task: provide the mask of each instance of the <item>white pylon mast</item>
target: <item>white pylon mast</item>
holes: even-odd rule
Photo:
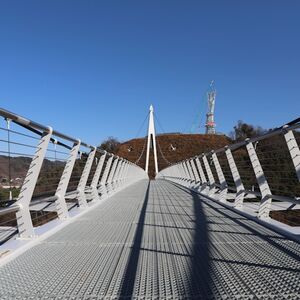
[[[149,121],[148,132],[147,150],[146,155],[146,163],[145,170],[148,174],[149,161],[149,157],[151,142],[151,137],[152,135],[153,147],[154,156],[155,170],[155,176],[158,172],[158,165],[157,158],[156,141],[155,132],[154,119],[153,114],[154,110],[152,105],[150,105]]]

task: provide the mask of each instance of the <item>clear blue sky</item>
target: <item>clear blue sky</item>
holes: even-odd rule
[[[204,96],[211,79],[215,80],[217,92],[216,115],[217,131],[228,133],[239,119],[267,128],[277,126],[299,116],[300,106],[300,0],[273,0],[245,1],[241,0],[155,1],[46,0],[29,1],[0,0],[0,106],[26,116],[90,143],[97,144],[111,134],[123,140],[134,138],[152,102],[165,131],[189,131],[197,114],[201,114],[203,127],[206,110],[206,100]]]

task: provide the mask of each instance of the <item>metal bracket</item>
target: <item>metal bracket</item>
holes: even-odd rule
[[[200,192],[202,192],[206,194],[207,192],[208,194],[208,189],[209,191],[207,180],[204,172],[200,161],[198,156],[197,158],[196,156],[195,162],[196,160],[197,167],[200,175],[201,183]]]
[[[243,184],[233,156],[231,151],[228,147],[225,151],[225,152],[227,159],[232,175],[236,188],[236,194],[235,198],[234,207],[239,208],[239,209],[242,208],[244,199],[244,186]]]
[[[223,171],[219,162],[219,160],[216,154],[217,153],[212,153],[212,155],[213,163],[214,163],[218,178],[221,185],[221,188],[219,196],[219,201],[224,202],[226,202],[227,192],[227,185]]]
[[[57,198],[55,202],[58,218],[63,219],[65,219],[69,217],[68,209],[66,203],[65,196],[74,166],[77,157],[81,142],[78,139],[78,143],[73,145],[73,146],[68,157],[59,183],[57,187],[55,195]]]
[[[211,170],[206,156],[204,154],[202,158],[204,165],[208,178],[209,184],[209,190],[208,195],[211,195],[215,193],[215,181]]]
[[[53,129],[50,126],[48,132],[44,132],[38,144],[34,155],[28,170],[18,198],[17,203],[20,207],[20,208],[16,214],[19,236],[22,238],[30,238],[34,236],[34,230],[30,213],[29,206],[39,175],[42,165],[44,159],[47,151],[48,145],[50,141]]]
[[[109,173],[110,169],[113,159],[114,156],[113,155],[109,157],[106,163],[106,166],[100,182],[101,186],[101,192],[102,194],[107,193],[106,185],[108,176],[109,176]]]
[[[113,163],[112,166],[110,173],[108,177],[107,184],[108,182],[108,189],[110,193],[113,189],[113,182],[117,166],[119,162],[119,157],[116,157],[116,158]]]
[[[190,160],[190,164],[191,164],[195,179],[195,188],[194,186],[195,189],[196,185],[199,185],[200,183],[200,179],[195,163],[194,159],[193,158]]]
[[[94,148],[89,154],[80,179],[79,183],[77,187],[77,196],[79,207],[82,208],[87,207],[87,202],[85,192],[85,190],[87,182],[96,152],[96,148]]]
[[[98,184],[99,180],[103,167],[105,159],[107,154],[106,151],[105,152],[100,158],[97,165],[96,170],[93,177],[91,185],[92,191],[92,201],[100,199],[98,191]]]
[[[285,128],[287,131],[284,135],[286,141],[295,169],[298,180],[300,183],[300,152],[299,147],[295,138],[293,131],[288,129],[286,126]]]
[[[251,141],[246,144],[246,149],[247,149],[250,160],[258,183],[261,194],[261,201],[260,206],[258,212],[258,218],[264,219],[268,219],[272,201],[271,194],[271,192],[260,163],[254,147]],[[248,138],[246,141],[247,142]]]

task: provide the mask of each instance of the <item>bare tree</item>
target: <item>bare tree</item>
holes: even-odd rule
[[[247,138],[249,138],[261,135],[265,133],[267,131],[266,130],[259,126],[254,126],[250,124],[248,124],[240,120],[239,120],[236,126],[234,126],[234,130],[230,132],[230,137],[235,141],[242,141],[246,139]]]
[[[100,144],[99,148],[100,148],[107,151],[108,152],[116,154],[118,151],[121,143],[120,142],[117,138],[110,136]]]

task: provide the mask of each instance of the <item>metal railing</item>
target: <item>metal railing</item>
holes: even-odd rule
[[[3,109],[0,109],[0,116],[3,117],[0,124],[0,244],[17,232],[21,238],[29,238],[35,235],[34,227],[55,218],[64,220],[69,218],[69,210],[75,206],[84,208],[96,202],[137,181],[148,177],[144,170],[132,163],[122,158],[52,129],[52,128],[35,122]]]
[[[288,124],[270,131],[260,136],[253,138],[248,138],[244,141],[234,144],[229,145],[220,149],[211,151],[174,164],[164,169],[157,174],[156,178],[164,178],[178,183],[198,191],[204,195],[211,197],[222,202],[231,202],[234,207],[238,209],[242,208],[245,202],[257,203],[257,211],[256,216],[261,219],[269,219],[272,206],[272,202],[284,202],[289,204],[287,209],[291,209],[300,203],[300,153],[299,149],[300,135],[300,119],[296,119]]]

